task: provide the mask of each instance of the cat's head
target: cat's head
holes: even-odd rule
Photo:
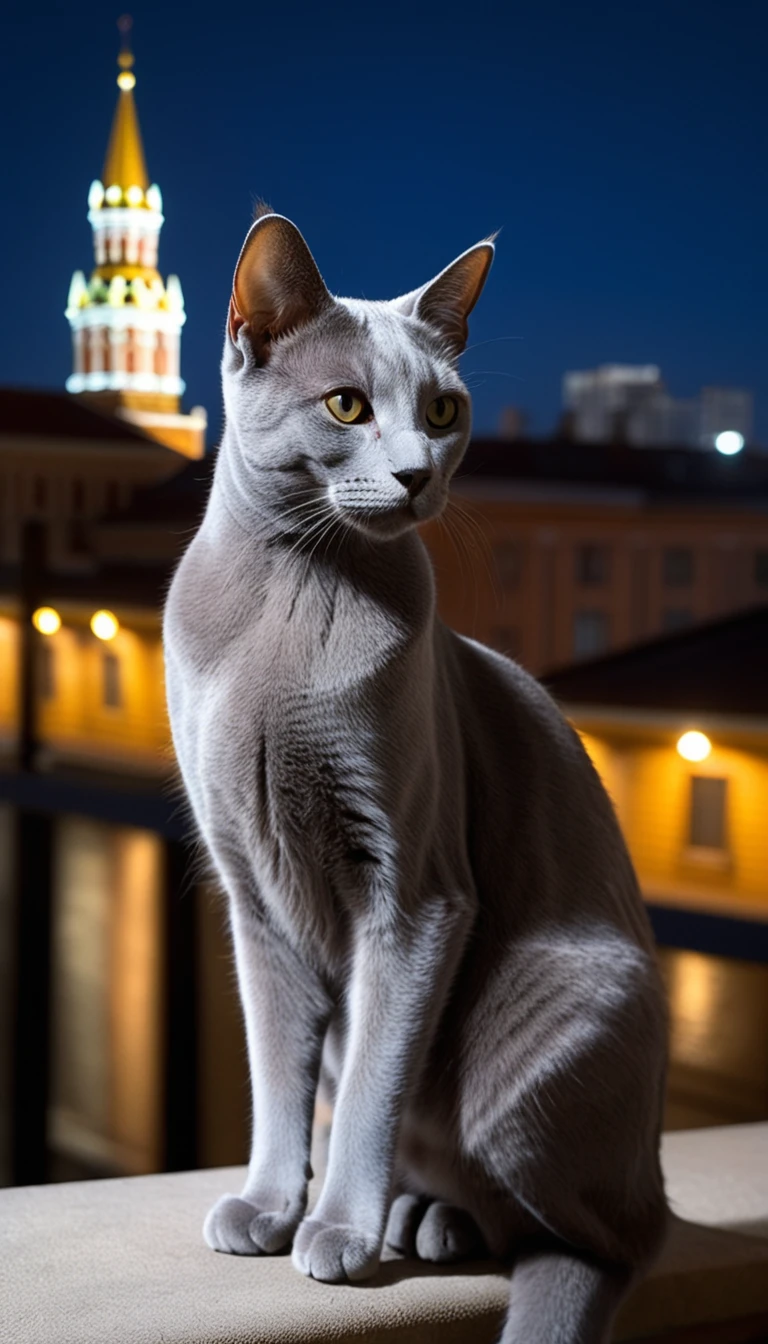
[[[294,225],[282,216],[269,213],[256,221],[247,236],[235,272],[223,364],[225,408],[238,459],[239,492],[254,491],[294,532],[343,521],[371,537],[393,537],[439,513],[446,502],[450,479],[466,450],[471,428],[470,398],[456,367],[467,338],[467,319],[484,285],[493,257],[492,239],[476,244],[422,288],[387,302],[334,298],[326,288],[306,243]]]

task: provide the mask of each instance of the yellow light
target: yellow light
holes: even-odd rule
[[[33,613],[32,620],[33,624],[38,631],[45,635],[51,635],[57,632],[61,626],[61,618],[58,612],[54,609],[50,607],[40,607]]]
[[[144,197],[143,189],[137,185],[130,185],[126,192],[126,196],[129,206],[135,207],[141,204]]]
[[[119,205],[122,199],[122,187],[117,184],[112,184],[106,188],[105,197],[108,205],[113,206]]]
[[[105,610],[100,610],[93,614],[90,623],[90,627],[93,633],[100,639],[107,641],[115,637],[119,629],[119,622],[112,612]]]
[[[136,81],[135,75],[130,70],[123,70],[117,77],[117,82],[122,91],[129,91],[134,88]]]
[[[701,732],[693,730],[683,733],[677,743],[677,751],[683,759],[693,762],[702,761],[708,757],[711,751],[711,743],[707,736]]]

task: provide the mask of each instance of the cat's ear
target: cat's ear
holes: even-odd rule
[[[242,328],[247,327],[250,339],[260,357],[267,357],[271,340],[306,323],[333,303],[308,247],[296,226],[283,216],[267,213],[253,224],[244,242],[235,272],[228,324],[229,337],[235,342]]]
[[[459,355],[465,346],[468,334],[467,319],[482,291],[493,259],[495,234],[467,250],[425,286],[393,301],[393,306],[404,315],[417,317],[439,332],[445,339],[453,355]]]

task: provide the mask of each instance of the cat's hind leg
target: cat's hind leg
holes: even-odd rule
[[[467,1212],[450,1204],[423,1196],[405,1194],[398,1197],[392,1205],[385,1239],[388,1246],[402,1254],[435,1263],[450,1263],[471,1258],[478,1258],[488,1254],[487,1248],[477,1225]]]

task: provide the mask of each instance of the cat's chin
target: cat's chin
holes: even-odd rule
[[[393,540],[415,529],[434,515],[431,511],[423,516],[417,516],[411,506],[374,514],[348,511],[344,511],[344,518],[355,530],[371,540]]]

